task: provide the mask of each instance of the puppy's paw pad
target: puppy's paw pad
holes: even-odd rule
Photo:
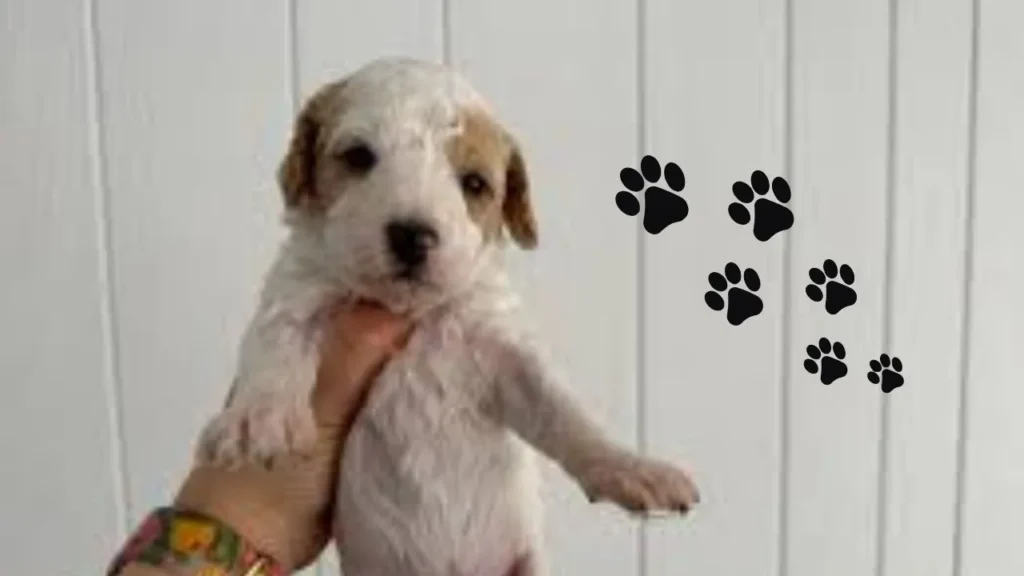
[[[197,458],[200,463],[217,466],[234,467],[243,464],[256,464],[267,465],[277,458],[287,455],[307,455],[312,449],[316,439],[316,427],[311,407],[307,405],[296,405],[288,399],[262,398],[262,399],[234,403],[209,422],[201,434]]]
[[[666,463],[632,456],[618,456],[595,463],[583,476],[582,485],[591,502],[611,501],[632,512],[643,513],[658,511],[677,511],[685,513],[699,502],[699,495],[693,482],[685,472]]]

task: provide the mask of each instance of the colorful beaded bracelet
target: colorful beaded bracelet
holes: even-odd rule
[[[154,510],[144,520],[112,562],[106,576],[118,576],[123,568],[131,562],[165,568],[185,574],[194,574],[198,576],[285,576],[285,572],[275,561],[259,552],[227,525],[211,517],[195,512],[167,507]]]

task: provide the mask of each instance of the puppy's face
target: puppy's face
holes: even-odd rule
[[[400,311],[438,300],[471,282],[485,252],[501,240],[506,230],[521,247],[532,248],[538,239],[535,220],[530,204],[528,179],[522,156],[512,137],[493,119],[482,100],[466,83],[442,66],[403,58],[377,61],[338,82],[324,87],[307,102],[297,121],[289,152],[280,169],[279,178],[292,223],[318,236],[321,263],[364,297],[374,298]]]

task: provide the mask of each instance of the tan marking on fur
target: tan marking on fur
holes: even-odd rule
[[[521,247],[528,249],[535,247],[538,240],[538,229],[532,204],[528,174],[523,157],[518,145],[513,145],[511,156],[507,170],[506,185],[506,197],[502,207],[504,218],[512,236]]]
[[[295,121],[289,148],[278,170],[278,179],[287,208],[313,212],[322,211],[326,206],[328,200],[318,193],[317,184],[320,160],[322,153],[322,128],[328,118],[339,114],[344,106],[343,91],[346,80],[343,79],[323,86],[307,100]]]
[[[513,239],[524,249],[536,246],[537,236],[536,224],[529,198],[529,184],[523,159],[517,142],[484,111],[468,108],[461,111],[460,116],[461,133],[449,140],[446,152],[456,177],[460,179],[467,173],[476,172],[487,182],[488,191],[478,197],[465,196],[470,216],[480,227],[488,241],[500,237],[503,224],[507,227]]]

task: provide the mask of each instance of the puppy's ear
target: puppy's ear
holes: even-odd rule
[[[315,182],[316,147],[320,129],[320,120],[316,118],[308,103],[295,121],[289,148],[278,170],[278,179],[283,195],[285,206],[289,209],[311,208],[317,204]]]
[[[316,164],[318,160],[322,126],[328,105],[343,87],[344,81],[339,81],[323,87],[307,100],[295,121],[288,151],[278,169],[278,181],[282,191],[285,205],[289,209],[315,210],[323,207],[321,198],[316,189]]]
[[[538,230],[531,200],[530,184],[525,162],[518,143],[510,137],[512,144],[510,157],[506,171],[505,184],[506,188],[502,208],[503,218],[513,240],[523,249],[533,249],[538,243]]]

